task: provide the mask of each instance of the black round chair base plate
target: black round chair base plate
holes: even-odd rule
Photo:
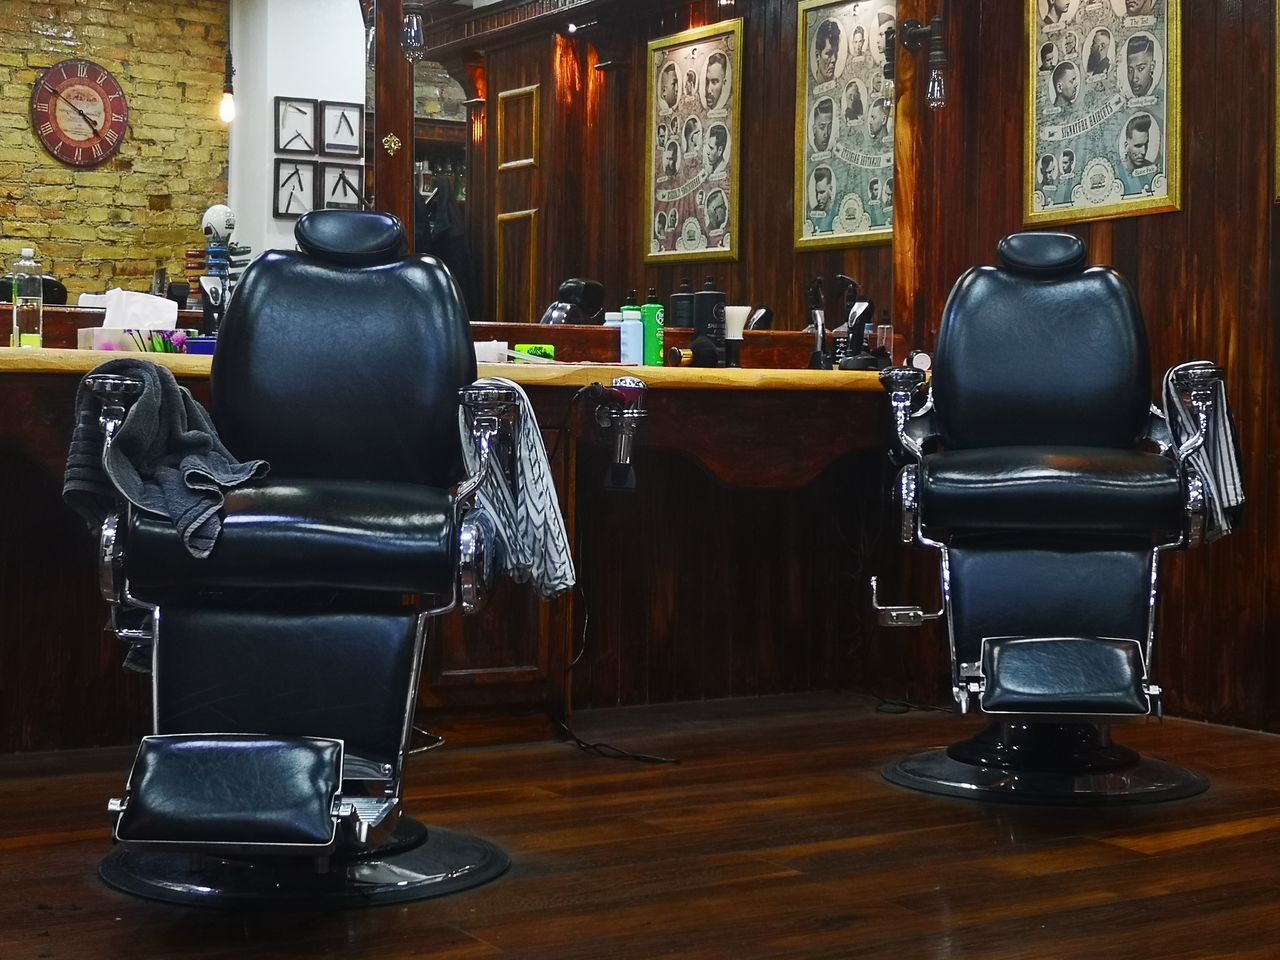
[[[99,875],[108,885],[123,892],[148,899],[193,906],[224,908],[313,904],[325,908],[374,906],[440,897],[474,888],[495,880],[509,869],[510,860],[506,853],[485,839],[426,826],[404,817],[388,845],[356,858],[331,858],[328,873],[317,873],[314,859],[217,857],[189,853],[118,848],[99,864]]]
[[[883,778],[899,786],[936,795],[993,802],[1051,805],[1094,805],[1161,802],[1187,798],[1204,792],[1209,785],[1206,779],[1195,773],[1164,761],[1142,757],[1123,770],[1082,772],[1008,769],[960,762],[950,756],[946,748],[938,748],[895,761],[882,769]]]

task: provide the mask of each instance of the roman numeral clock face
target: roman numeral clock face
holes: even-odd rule
[[[128,123],[128,105],[120,84],[110,72],[88,60],[74,59],[55,64],[36,80],[31,99],[31,114],[33,127],[39,140],[56,159],[71,166],[92,166],[104,162],[116,153],[124,139]]]

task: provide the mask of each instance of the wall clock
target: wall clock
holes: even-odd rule
[[[103,67],[85,59],[70,59],[53,65],[36,80],[31,99],[32,125],[39,140],[56,159],[71,166],[92,166],[105,162],[117,152],[124,139],[128,124],[128,107],[125,95],[117,79]]]

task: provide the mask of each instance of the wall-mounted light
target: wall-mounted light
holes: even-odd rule
[[[404,55],[409,62],[415,63],[424,59],[426,55],[425,28],[425,0],[405,0],[402,4],[402,47]]]
[[[915,20],[908,20],[903,24],[902,47],[910,52],[919,52],[927,43],[928,49],[927,66],[929,71],[925,94],[926,105],[931,109],[940,109],[946,103],[946,89],[945,72],[951,65],[945,46],[944,23],[942,16],[934,16],[926,26]]]
[[[897,47],[896,30],[890,26],[884,33],[884,54],[882,95],[892,106],[896,101],[896,51]]]
[[[234,98],[233,78],[234,72],[231,49],[228,43],[225,59],[225,69],[224,88],[219,107],[219,116],[222,122],[230,124],[236,117],[236,106]]]

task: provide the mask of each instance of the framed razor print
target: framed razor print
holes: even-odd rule
[[[317,209],[362,210],[364,205],[362,201],[361,186],[364,181],[363,167],[356,164],[323,163],[319,163],[319,181],[320,195]]]
[[[894,102],[883,93],[885,32],[896,27],[897,0],[804,0],[798,5],[794,207],[796,249],[815,249],[887,242],[892,235],[894,177]]]
[[[648,79],[647,138],[645,242],[646,262],[738,259],[740,123],[742,53],[742,19],[735,19],[656,40],[648,44]]]
[[[316,208],[317,162],[276,157],[274,167],[273,216],[278,219],[296,219]]]
[[[1029,25],[1026,145],[1024,164],[1025,221],[1029,224],[1046,225],[1180,210],[1181,174],[1181,0],[1025,0]]]
[[[320,147],[323,154],[331,156],[363,157],[364,111],[361,103],[320,101]]]
[[[317,101],[312,99],[281,97],[275,97],[275,152],[280,154],[313,155],[317,153],[318,138],[317,134],[319,110]]]

